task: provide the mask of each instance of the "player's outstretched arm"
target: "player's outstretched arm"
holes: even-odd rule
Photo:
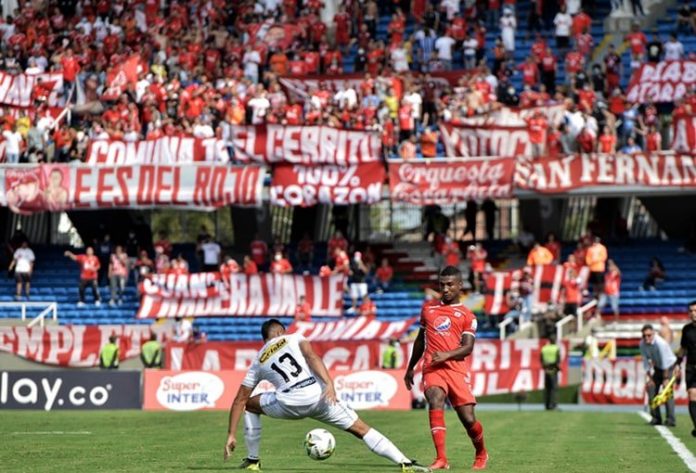
[[[475,341],[475,337],[468,333],[463,333],[461,340],[461,345],[456,349],[448,351],[434,353],[432,359],[433,364],[441,363],[450,360],[459,361],[463,360],[472,353]]]
[[[418,334],[414,342],[412,351],[407,370],[404,379],[407,389],[410,390],[413,386],[414,369],[418,362],[421,358],[424,352],[425,347],[424,334],[424,330],[420,329]]]
[[[308,341],[304,340],[299,345],[301,351],[314,375],[320,379],[325,386],[324,391],[324,398],[331,404],[336,403],[336,394],[333,381],[323,361],[314,351]]]
[[[228,438],[225,446],[224,459],[227,460],[236,447],[236,432],[241,418],[245,410],[247,402],[253,389],[245,386],[240,386],[240,387],[230,409],[228,429]]]

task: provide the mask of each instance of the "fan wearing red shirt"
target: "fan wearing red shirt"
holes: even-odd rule
[[[615,321],[618,321],[619,315],[619,302],[621,279],[621,273],[618,267],[614,261],[610,259],[607,262],[607,273],[605,274],[604,285],[604,291],[600,295],[598,303],[598,310],[600,314],[602,310],[606,305],[609,302],[613,312]]]
[[[345,7],[342,5],[339,11],[334,17],[335,31],[335,36],[336,44],[342,47],[347,46],[350,41],[350,28],[351,18],[349,14],[345,11]]]
[[[476,400],[472,393],[470,370],[470,356],[473,351],[476,335],[477,321],[473,313],[460,303],[463,287],[462,274],[456,267],[448,266],[440,272],[439,279],[441,299],[425,303],[421,313],[420,323],[421,327],[414,343],[412,353],[404,379],[409,390],[413,387],[414,371],[416,365],[423,356],[423,389],[429,405],[429,420],[431,433],[437,454],[435,461],[430,465],[431,469],[449,469],[446,452],[446,428],[444,416],[445,398],[449,400],[471,439],[476,452],[472,470],[485,470],[489,455],[485,447],[482,424],[475,417],[475,409]]]
[[[470,261],[471,272],[473,273],[473,283],[475,292],[480,293],[483,280],[483,272],[484,274],[488,254],[481,244],[477,243],[476,245],[472,245],[469,247],[467,256]]]
[[[68,48],[65,53],[60,60],[63,72],[63,77],[65,82],[71,83],[75,82],[80,69],[79,61],[77,57],[73,55],[73,50],[70,48]]]
[[[532,145],[532,153],[534,157],[540,157],[544,155],[547,138],[548,121],[540,111],[533,116],[527,119],[529,138]]]
[[[578,308],[582,301],[582,288],[576,270],[572,267],[568,266],[566,270],[566,274],[563,283],[562,291],[564,292],[564,315],[576,315]]]
[[[295,321],[299,321],[310,322],[311,320],[311,308],[309,304],[306,300],[304,295],[301,295],[300,297],[295,311],[294,318]]]
[[[348,247],[348,243],[346,239],[342,235],[341,231],[336,231],[333,237],[328,241],[327,248],[327,253],[330,257],[336,254],[336,249],[340,249],[347,252]]]
[[[656,152],[661,151],[662,145],[662,139],[661,135],[652,124],[648,129],[648,130],[645,134],[645,150],[648,152]]]
[[[334,253],[335,257],[335,265],[333,270],[333,274],[342,274],[347,276],[350,272],[350,260],[348,256],[346,251],[339,248],[337,248]]]
[[[538,84],[539,80],[539,70],[534,56],[528,56],[527,61],[521,64],[517,67],[522,73],[523,79],[523,83],[532,87]]]
[[[270,267],[270,272],[274,274],[290,274],[293,272],[293,268],[291,264],[288,259],[283,257],[282,253],[276,252],[274,256],[274,259]]]
[[[266,243],[257,236],[250,244],[250,248],[251,258],[254,263],[258,266],[262,266],[265,264],[268,252],[268,247]]]
[[[249,275],[253,275],[258,274],[258,267],[257,265],[249,255],[245,255],[244,258],[243,262],[243,266],[244,274]]]
[[[648,42],[646,35],[641,31],[639,24],[634,24],[630,33],[625,36],[625,42],[628,42],[630,46],[632,55],[637,56],[641,56],[645,53],[645,49]]]
[[[616,149],[616,137],[608,126],[604,126],[602,134],[599,138],[598,142],[598,153],[615,153]]]
[[[566,72],[570,77],[574,77],[584,66],[584,58],[581,53],[575,50],[569,52],[566,56],[565,61],[565,66]]]
[[[358,312],[359,316],[364,317],[371,319],[375,319],[377,315],[377,308],[375,303],[370,299],[369,295],[365,295],[360,306],[358,308]]]
[[[77,306],[84,306],[85,294],[85,290],[87,286],[91,287],[96,307],[101,305],[101,298],[98,289],[97,279],[99,270],[101,266],[99,259],[95,254],[92,247],[87,247],[84,255],[76,255],[68,250],[63,254],[80,265],[79,301]]]
[[[223,260],[224,261],[220,266],[219,270],[221,274],[222,279],[225,281],[229,281],[232,274],[236,274],[240,272],[240,268],[238,263],[230,256],[225,256]]]
[[[394,272],[392,267],[390,266],[387,258],[382,258],[381,265],[377,269],[375,273],[375,277],[377,281],[378,290],[384,291],[387,290],[392,281]]]
[[[460,263],[460,250],[458,242],[454,241],[449,237],[446,238],[441,250],[445,265],[448,266],[458,267]]]
[[[579,147],[579,151],[583,153],[592,153],[595,148],[595,137],[592,133],[588,127],[584,127],[581,131],[576,138]]]
[[[572,32],[573,36],[577,36],[584,33],[585,31],[589,31],[592,21],[591,17],[581,10],[572,18]]]

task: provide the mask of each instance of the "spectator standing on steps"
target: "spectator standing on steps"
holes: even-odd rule
[[[200,248],[203,254],[203,272],[215,272],[219,270],[221,250],[221,246],[209,237],[207,237],[200,246]]]
[[[556,338],[555,334],[551,333],[547,343],[541,348],[541,362],[545,373],[544,396],[545,406],[546,410],[552,410],[557,408],[558,374],[560,370],[560,364],[561,360],[560,349],[556,342]]]
[[[64,255],[80,265],[81,270],[80,274],[79,293],[79,299],[78,306],[81,307],[85,305],[85,289],[91,286],[96,306],[101,306],[101,299],[99,294],[97,280],[100,267],[99,259],[95,256],[93,247],[87,247],[85,254],[81,255],[77,255],[67,250]]]
[[[31,277],[33,270],[35,260],[35,256],[27,241],[23,241],[18,249],[14,251],[12,263],[10,263],[9,270],[14,269],[14,274],[16,282],[16,292],[15,299],[20,301],[22,294],[23,285],[25,294],[28,300],[30,296]]]
[[[366,278],[368,270],[362,259],[362,252],[355,252],[354,256],[350,264],[350,293],[352,301],[351,311],[354,312],[356,309],[358,299],[362,299],[366,297],[368,293],[368,286],[366,282]]]
[[[604,274],[606,270],[606,264],[608,256],[606,247],[601,242],[599,238],[595,237],[592,244],[586,251],[585,260],[586,265],[589,267],[590,273],[589,281],[592,287],[593,296],[597,298],[600,296],[603,290],[604,282]]]
[[[642,338],[640,344],[640,350],[646,375],[646,388],[649,397],[648,404],[650,404],[655,396],[659,393],[660,389],[668,383],[673,374],[677,359],[670,346],[660,335],[658,335],[650,324],[645,324],[642,329]],[[673,396],[666,404],[667,417],[665,425],[672,427],[676,426],[675,415],[675,402]],[[652,418],[650,425],[662,425],[662,419],[660,407],[650,411]]]
[[[111,298],[109,302],[109,306],[120,305],[123,301],[123,297],[128,276],[128,255],[124,252],[122,247],[118,245],[110,256],[108,268],[108,275],[110,283]]]

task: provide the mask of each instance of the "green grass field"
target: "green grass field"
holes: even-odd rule
[[[71,473],[113,471],[145,472],[184,471],[220,471],[234,469],[245,453],[241,431],[238,437],[241,446],[230,463],[222,460],[227,421],[225,412],[167,413],[129,411],[56,412],[2,411],[0,415],[0,472],[52,472]],[[479,417],[484,426],[490,456],[489,471],[524,473],[560,472],[564,473],[629,471],[633,473],[676,473],[688,470],[657,431],[633,413],[617,414],[555,412],[480,412]],[[359,440],[332,428],[338,442],[335,454],[328,461],[316,462],[306,457],[302,445],[304,433],[320,424],[312,421],[279,421],[265,418],[261,453],[263,470],[267,472],[386,472],[398,470],[388,462],[369,452]],[[425,411],[405,412],[363,412],[361,417],[389,437],[408,455],[427,463],[433,458],[433,451]],[[453,413],[448,412],[448,450],[453,471],[468,471],[474,454],[469,440]],[[692,451],[696,451],[696,440],[690,436],[688,416],[678,416],[679,427],[673,431]]]

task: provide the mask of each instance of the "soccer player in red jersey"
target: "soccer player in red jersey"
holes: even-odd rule
[[[470,376],[470,355],[473,351],[477,324],[474,314],[460,303],[462,288],[462,276],[460,271],[452,266],[446,266],[439,275],[441,299],[424,304],[421,314],[421,328],[414,344],[412,354],[404,380],[408,389],[413,388],[414,368],[423,355],[423,387],[429,406],[429,420],[437,457],[430,468],[434,470],[450,468],[447,460],[445,447],[446,431],[444,416],[445,398],[449,400],[472,441],[476,451],[475,459],[471,469],[482,470],[486,468],[488,456],[484,443],[483,428],[480,422],[476,420],[474,408],[476,401],[471,391]]]

